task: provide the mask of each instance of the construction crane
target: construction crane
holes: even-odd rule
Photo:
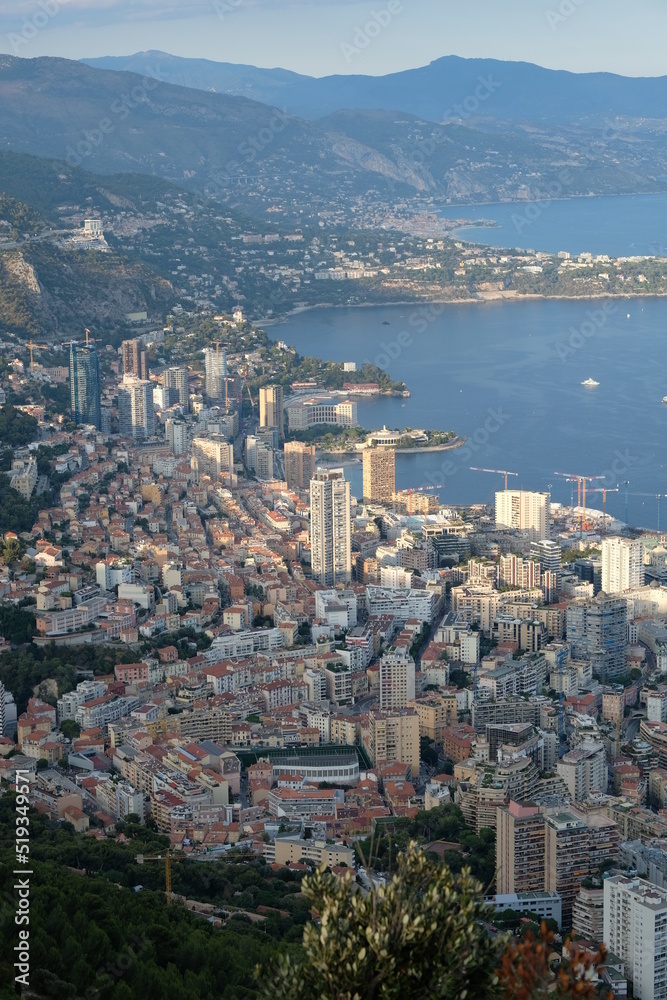
[[[28,345],[30,352],[30,366],[31,372],[34,367],[33,350],[37,348],[38,349],[49,349],[49,345],[43,344],[33,343],[32,338]]]
[[[513,476],[518,477],[518,473],[506,470],[481,468],[477,467],[470,467],[470,471],[476,471],[486,473],[499,474],[504,476],[504,485],[505,491],[507,491],[508,485],[508,476]]]
[[[602,493],[603,497],[603,534],[606,534],[606,497],[607,493],[619,492],[619,486],[612,488],[603,487],[599,488],[589,488],[589,493]]]
[[[578,505],[581,509],[580,534],[583,535],[583,527],[585,518],[586,496],[586,483],[604,479],[605,475],[582,476],[582,475],[560,472],[555,472],[554,474],[564,478],[571,482],[576,481],[578,485]]]
[[[625,489],[625,521],[626,527],[628,524],[628,487],[631,481],[627,480],[619,483],[619,488],[624,485]]]
[[[662,499],[667,498],[667,494],[636,492],[631,492],[630,495],[638,497],[655,498],[657,501],[658,506],[657,511],[657,534],[660,535],[661,523],[661,513]]]
[[[174,856],[169,848],[165,853],[152,856],[146,856],[140,853],[136,857],[137,864],[141,865],[145,862],[155,861],[164,863],[165,867],[165,881],[166,899],[167,905],[171,905],[172,900],[171,879],[171,864],[182,860]]]

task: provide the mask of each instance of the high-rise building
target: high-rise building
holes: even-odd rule
[[[304,490],[308,488],[310,481],[314,476],[316,471],[315,446],[299,442],[286,442],[284,449],[285,476],[288,488],[292,490]]]
[[[566,629],[567,639],[572,645],[572,655],[574,659],[590,660],[594,674],[604,681],[624,674],[626,669],[627,613],[627,604],[625,600],[608,596],[601,592],[594,598],[584,598],[575,600],[568,605],[566,612]]]
[[[563,778],[573,802],[582,803],[593,793],[607,791],[608,777],[606,754],[604,744],[586,739],[583,743],[566,753],[557,763],[557,773]]]
[[[273,477],[273,449],[267,443],[257,436],[253,435],[248,435],[245,442],[246,458],[246,465],[249,470],[254,472],[259,480],[271,480]]]
[[[541,575],[541,585],[545,602],[550,604],[557,599],[561,576],[561,564],[562,550],[558,543],[549,539],[531,541],[530,558],[539,562]]]
[[[562,913],[563,927],[568,930],[571,925],[573,903],[583,880],[590,874],[589,841],[587,826],[583,819],[567,812],[545,817],[545,890],[559,892],[562,900]]]
[[[540,587],[541,573],[539,562],[531,559],[525,559],[514,553],[508,553],[500,556],[498,572],[499,582],[504,585],[517,586],[523,589],[532,589]]]
[[[548,539],[549,533],[550,493],[534,492],[518,490],[507,490],[495,493],[495,527],[510,528],[528,532],[532,541]]]
[[[225,348],[209,347],[204,350],[205,368],[205,393],[211,400],[225,400],[225,380],[227,376],[227,357]]]
[[[506,894],[524,892],[543,891],[545,879],[545,824],[544,819],[537,806],[529,802],[518,802],[511,799],[508,804],[497,809],[496,840],[496,881],[498,894]]]
[[[395,448],[366,448],[363,452],[363,497],[366,502],[390,503],[395,490]]]
[[[343,470],[318,470],[310,483],[310,509],[311,561],[313,578],[328,586],[341,582],[348,583],[351,579],[351,531],[350,508],[350,483],[344,479]]]
[[[633,994],[636,1000],[667,1000],[667,891],[639,878],[619,875],[604,879],[603,930],[604,941],[610,951],[622,961],[626,976],[633,983]]]
[[[260,427],[277,427],[280,439],[284,439],[284,415],[283,392],[282,386],[276,385],[260,387],[259,394],[260,420]]]
[[[408,765],[415,779],[419,773],[420,763],[419,717],[414,709],[387,711],[375,709],[369,712],[368,725],[364,740],[374,766],[383,761],[397,761]]]
[[[530,550],[530,558],[536,560],[540,563],[540,567],[542,571],[549,570],[556,573],[561,573],[562,557],[562,551],[558,542],[548,539],[531,541]]]
[[[165,420],[165,435],[175,456],[185,454],[187,450],[187,425],[185,421],[181,420],[173,420],[169,418]]]
[[[101,430],[100,386],[99,381],[99,366],[97,352],[95,346],[91,344],[86,346],[72,343],[70,353],[70,382],[72,418],[75,424],[87,424]]]
[[[413,701],[415,697],[415,662],[407,651],[388,651],[380,659],[380,708],[384,710],[401,709],[407,707],[409,702]]]
[[[624,591],[641,587],[644,582],[643,546],[641,541],[617,537],[607,537],[602,540],[602,564],[601,587],[602,591],[607,594],[616,594]]]
[[[178,403],[187,411],[189,404],[189,373],[187,368],[175,367],[171,367],[164,372],[163,377],[163,387],[169,389],[175,389],[178,393]]]
[[[134,375],[138,378],[144,380],[148,379],[148,375],[147,354],[144,346],[139,339],[130,339],[122,342],[122,353],[123,375]]]
[[[140,379],[133,375],[126,375],[118,389],[119,432],[121,436],[144,440],[155,434],[155,420],[153,398],[153,387],[151,382]]]
[[[226,437],[219,435],[212,435],[208,437],[194,437],[192,444],[192,457],[200,474],[206,474],[217,480],[222,472],[232,471],[234,462],[233,451],[233,445],[227,442]]]

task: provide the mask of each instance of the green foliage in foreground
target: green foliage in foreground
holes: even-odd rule
[[[298,896],[303,919],[296,923],[275,913],[257,924],[245,916],[232,917],[224,928],[215,928],[205,919],[196,917],[177,902],[167,907],[164,895],[164,870],[159,863],[136,865],[135,854],[164,851],[165,839],[128,823],[125,832],[134,838],[128,847],[73,834],[71,827],[51,823],[31,812],[30,943],[30,991],[46,1000],[145,1000],[150,997],[171,1000],[243,1000],[257,996],[256,965],[273,963],[279,947],[294,951],[308,912],[305,900]],[[184,861],[173,866],[175,879],[186,889],[191,876],[218,905],[225,905],[225,894],[238,906],[243,880],[258,884],[274,901],[280,894],[300,887],[296,876],[290,873],[281,881],[263,862],[209,864]],[[18,928],[14,923],[14,851],[15,795],[6,793],[0,800],[0,1000],[18,996],[11,987]],[[79,875],[67,866],[93,869],[98,875]],[[140,883],[156,887],[136,893],[128,887]],[[289,899],[280,906],[289,911]],[[227,894],[220,888],[229,882]],[[269,893],[272,880],[278,885]]]
[[[481,887],[465,869],[457,879],[448,868],[431,861],[413,843],[400,858],[394,879],[365,896],[350,878],[341,881],[321,871],[304,880],[303,891],[321,918],[319,923],[309,923],[304,930],[304,958],[282,955],[275,971],[265,984],[264,1000],[351,1000],[356,997],[371,1000],[491,1000],[498,995],[496,969],[505,943],[504,937],[491,939],[480,922],[491,917],[491,911],[481,899]]]
[[[395,870],[401,855],[413,840],[423,846],[435,842],[446,842],[460,845],[461,850],[453,848],[445,850],[444,861],[455,874],[461,873],[464,867],[469,868],[473,876],[481,882],[485,893],[491,893],[495,877],[495,831],[483,828],[477,836],[465,823],[462,811],[457,805],[448,804],[429,811],[419,811],[413,819],[404,818],[393,820],[389,824],[378,823],[373,837],[360,842],[359,851],[364,863],[369,863],[374,870],[391,873]]]

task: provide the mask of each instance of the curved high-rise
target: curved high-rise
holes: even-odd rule
[[[72,418],[75,424],[82,424],[91,425],[100,430],[101,426],[99,367],[97,352],[94,345],[80,345],[72,342],[70,353],[70,382]]]

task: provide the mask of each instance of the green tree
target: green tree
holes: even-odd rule
[[[80,726],[74,719],[66,719],[60,725],[60,731],[66,738],[72,740],[79,737],[81,730]]]
[[[492,914],[481,898],[482,888],[466,869],[455,879],[448,867],[430,860],[413,842],[399,858],[397,872],[386,886],[373,887],[367,897],[357,890],[352,879],[339,880],[321,870],[304,880],[301,890],[320,916],[319,924],[309,923],[303,932],[303,960],[283,955],[265,981],[263,996],[268,1000],[351,1000],[356,997],[381,1000],[490,1000],[498,995],[495,968],[506,940],[500,937],[493,941],[480,924]]]

